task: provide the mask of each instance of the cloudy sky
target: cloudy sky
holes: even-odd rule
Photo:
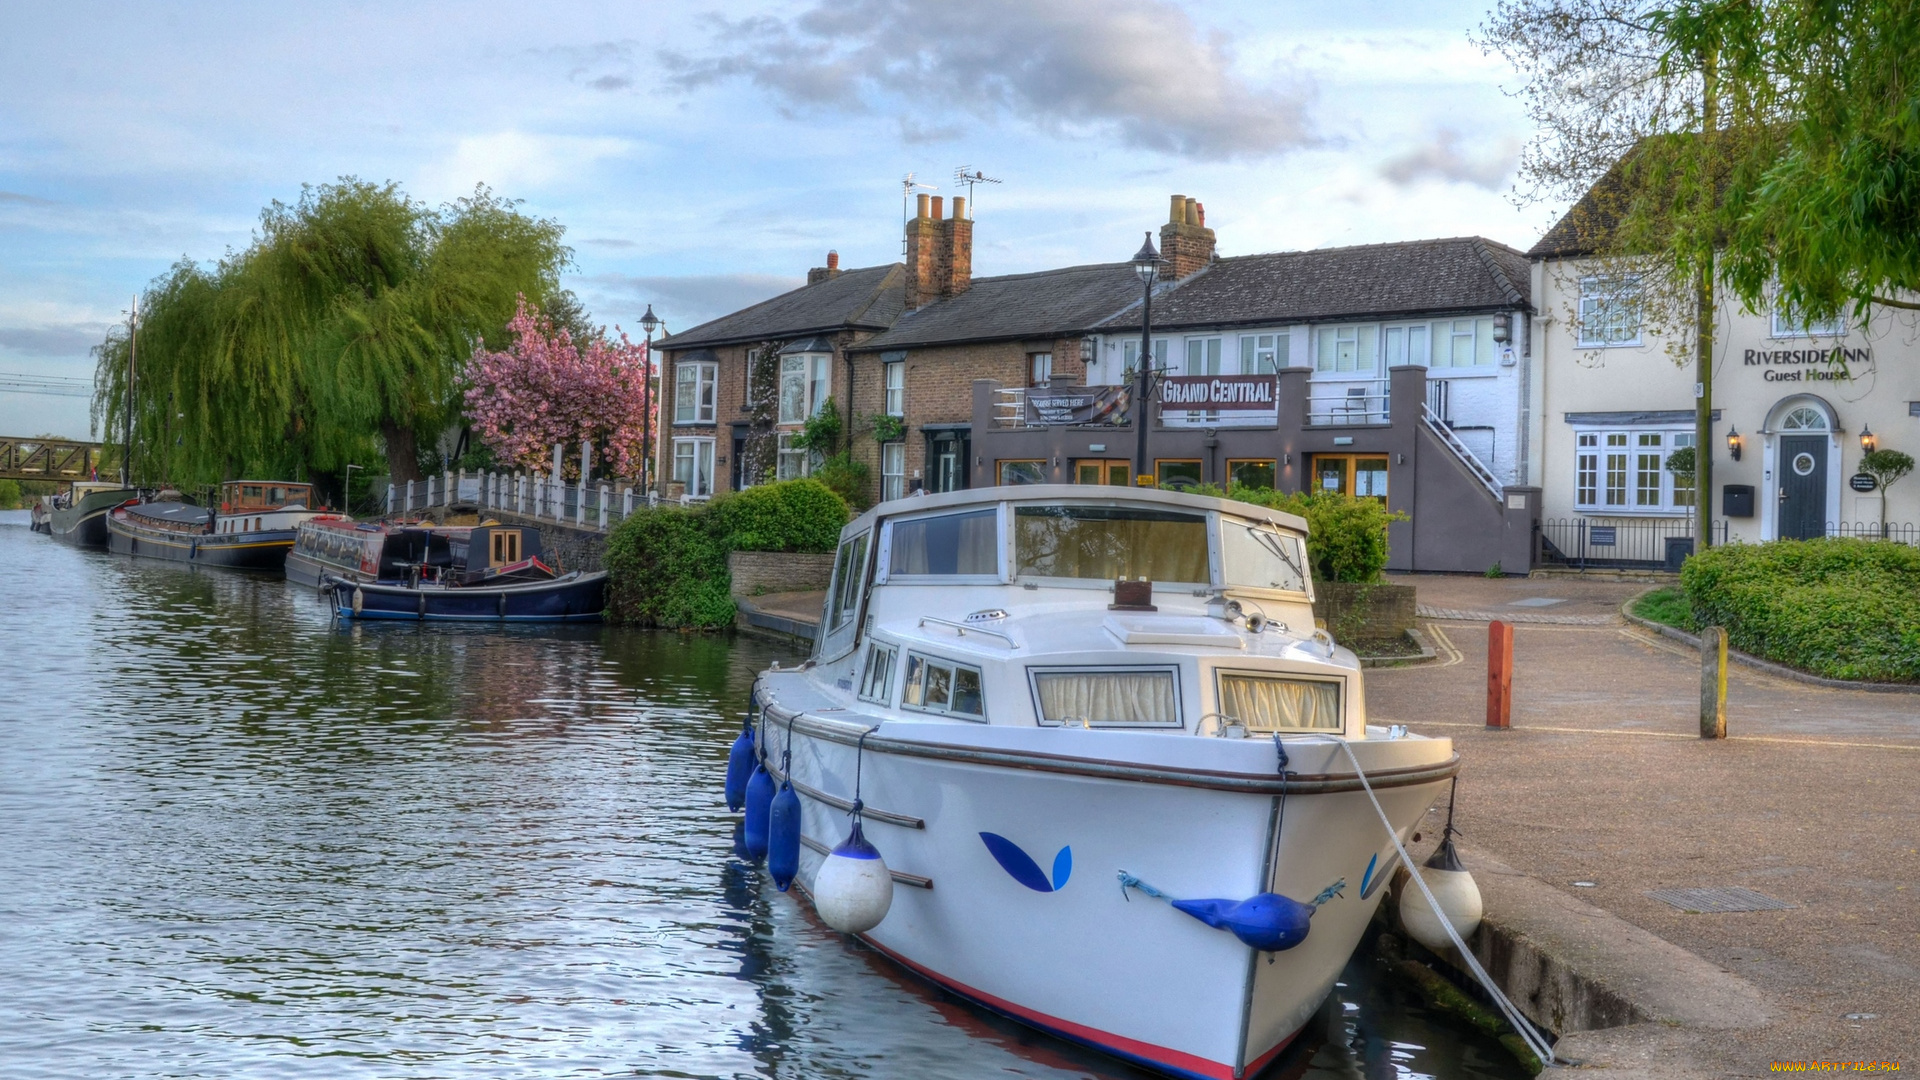
[[[1525,248],[1556,209],[1511,202],[1512,166],[1526,131],[1505,67],[1468,43],[1486,2],[1299,2],[1295,0],[826,0],[820,4],[684,3],[253,3],[105,4],[74,1],[11,7],[0,43],[0,372],[90,378],[89,351],[143,285],[181,257],[207,261],[248,242],[261,206],[342,175],[399,182],[411,195],[437,204],[486,185],[565,225],[576,263],[570,283],[600,322],[632,325],[646,302],[678,329],[793,286],[834,247],[849,267],[898,258],[902,177],[910,172],[952,196],[954,168],[967,165],[1004,181],[977,193],[975,273],[985,275],[1126,258],[1163,219],[1171,192],[1202,199],[1223,255],[1477,233]],[[87,434],[85,400],[0,392],[0,434]]]

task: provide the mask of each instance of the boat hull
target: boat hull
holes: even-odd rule
[[[67,508],[55,508],[48,512],[45,531],[54,538],[79,547],[100,548],[108,546],[109,536],[107,522],[109,511],[138,495],[133,489],[105,492],[95,492],[87,495],[75,506]]]
[[[606,574],[570,574],[553,581],[495,587],[429,585],[413,588],[402,585],[347,580],[329,575],[324,584],[330,590],[337,614],[344,619],[498,622],[599,622],[605,607]]]
[[[194,534],[147,528],[120,518],[108,517],[108,548],[115,553],[230,569],[275,572],[282,569],[294,538],[293,530],[230,534]]]
[[[1251,1076],[1273,1059],[1315,1014],[1363,934],[1395,865],[1392,841],[1358,783],[1297,779],[1281,807],[1269,740],[1238,740],[1254,769],[1237,780],[1217,769],[1127,765],[1148,739],[1223,743],[1228,740],[1067,729],[1020,732],[1014,745],[919,749],[887,737],[903,725],[890,721],[869,739],[859,771],[866,833],[895,875],[894,902],[883,923],[862,937],[903,966],[995,1012],[1168,1075],[1212,1079]],[[784,714],[777,705],[763,718],[758,744],[779,774],[792,725],[790,771],[802,803],[801,888],[809,890],[825,854],[845,836],[856,771],[858,727]],[[1340,880],[1346,886],[1314,913],[1306,939],[1286,952],[1258,953],[1232,935],[1118,883],[1123,869],[1176,897],[1241,900],[1269,890],[1305,902]],[[1385,769],[1376,792],[1397,831],[1407,834],[1441,791],[1455,767],[1450,745],[1438,744],[1424,766]],[[1028,856],[1024,883],[987,836],[1003,838]],[[909,725],[958,744],[994,729],[938,732],[957,725]],[[1331,763],[1335,748],[1320,743],[1318,758]]]

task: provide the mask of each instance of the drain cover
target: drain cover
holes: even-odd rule
[[[1697,888],[1674,888],[1649,891],[1645,895],[1688,912],[1714,913],[1783,910],[1793,909],[1795,905],[1746,888],[1734,887],[1701,887]]]
[[[1563,598],[1533,597],[1509,602],[1508,606],[1525,607],[1546,607],[1566,602]]]

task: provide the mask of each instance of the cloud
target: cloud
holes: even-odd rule
[[[791,18],[710,19],[717,50],[701,56],[666,50],[659,58],[671,86],[685,92],[740,79],[760,88],[789,112],[906,110],[914,120],[901,133],[945,131],[925,118],[959,114],[987,120],[1007,115],[1060,134],[1109,134],[1134,147],[1203,160],[1265,157],[1315,143],[1307,112],[1310,86],[1254,83],[1237,73],[1224,35],[1203,32],[1182,9],[1165,0],[984,0],[956,5],[944,0],[830,0]]]
[[[422,169],[421,186],[437,194],[469,192],[475,183],[483,183],[504,194],[515,196],[585,180],[592,167],[603,161],[631,156],[636,145],[621,138],[553,135],[512,130],[459,138],[449,156]]]
[[[804,278],[750,273],[716,275],[642,276],[607,273],[584,277],[579,292],[587,295],[596,323],[625,323],[629,330],[645,304],[651,304],[670,332],[678,332],[804,285]],[[628,315],[613,309],[631,309]]]
[[[1405,187],[1429,180],[1468,184],[1492,191],[1503,188],[1517,165],[1519,146],[1513,139],[1502,140],[1478,152],[1470,151],[1462,142],[1462,136],[1455,130],[1442,128],[1431,139],[1382,164],[1379,170],[1381,176],[1398,186]]]
[[[34,206],[51,206],[55,205],[54,201],[21,193],[0,190],[0,203],[10,203]]]
[[[35,326],[0,326],[0,348],[32,356],[51,357],[85,356],[91,348],[104,340],[110,324],[91,322],[63,324],[47,324]]]

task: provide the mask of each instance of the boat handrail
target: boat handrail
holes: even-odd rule
[[[1004,633],[979,626],[931,616],[922,616],[917,626],[925,626],[930,623],[954,629],[961,638],[970,633],[977,633],[996,637],[1006,642],[1009,648],[1016,649],[1021,647],[1012,637]]]

